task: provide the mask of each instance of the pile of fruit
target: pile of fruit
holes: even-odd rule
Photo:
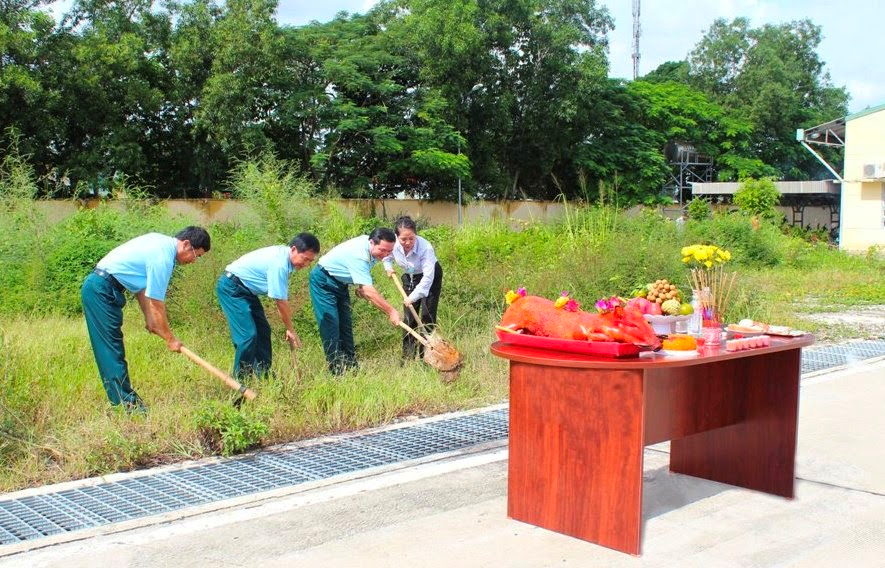
[[[659,279],[633,291],[633,297],[627,302],[627,306],[637,308],[642,314],[657,315],[688,315],[694,312],[690,304],[681,302],[681,293],[677,287],[666,279]]]

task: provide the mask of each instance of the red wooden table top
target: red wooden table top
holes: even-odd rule
[[[492,344],[490,350],[495,355],[513,361],[547,366],[581,368],[641,369],[667,367],[680,367],[711,363],[716,361],[747,357],[806,347],[814,343],[814,335],[808,334],[793,338],[771,337],[771,347],[757,348],[733,352],[726,351],[724,345],[720,348],[701,348],[694,356],[674,357],[659,353],[649,352],[641,353],[639,357],[619,359],[535,348],[503,343],[499,341]]]

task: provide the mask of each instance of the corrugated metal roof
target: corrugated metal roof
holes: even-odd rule
[[[842,186],[834,180],[823,180],[821,181],[785,181],[773,182],[780,193],[785,195],[802,194],[839,194]],[[732,195],[740,188],[741,182],[705,182],[703,183],[692,183],[692,195]]]

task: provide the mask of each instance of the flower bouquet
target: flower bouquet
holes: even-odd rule
[[[721,327],[721,320],[727,308],[736,275],[736,272],[726,272],[724,266],[731,258],[731,253],[714,245],[705,245],[697,244],[682,248],[681,252],[684,263],[690,266],[690,284],[700,303],[703,322],[704,327]]]

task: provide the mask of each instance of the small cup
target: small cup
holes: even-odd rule
[[[712,326],[708,327],[703,327],[703,335],[705,339],[705,344],[709,347],[719,347],[721,340],[721,327],[717,326]]]
[[[688,334],[688,320],[684,321],[675,321],[675,333],[680,334]]]

